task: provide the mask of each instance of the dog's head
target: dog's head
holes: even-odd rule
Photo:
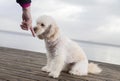
[[[55,22],[54,19],[49,16],[42,16],[38,18],[37,21],[35,28],[34,26],[34,31],[38,37],[38,38],[43,39],[45,39],[52,40],[56,38],[58,34],[58,27],[57,27]]]

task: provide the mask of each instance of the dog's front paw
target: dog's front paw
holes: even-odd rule
[[[41,70],[46,72],[50,72],[50,69],[46,66],[44,66],[44,68],[43,66]]]
[[[50,74],[49,72],[49,76],[54,78],[58,78],[60,74],[60,73],[55,72],[51,72]]]

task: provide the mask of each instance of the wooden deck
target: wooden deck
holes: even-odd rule
[[[120,81],[120,66],[116,65],[109,64],[105,63],[102,63],[98,62],[99,66],[103,69],[102,73],[97,75],[90,74],[87,76],[83,76],[81,77],[72,75],[62,72],[62,73],[58,79],[55,79],[48,77],[48,73],[43,72],[41,71],[41,67],[45,65],[46,61],[46,59],[45,55],[40,53],[27,51],[14,49],[8,48],[0,47],[0,81]]]

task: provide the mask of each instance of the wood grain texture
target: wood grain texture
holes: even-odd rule
[[[46,61],[46,57],[45,54],[41,53],[28,51],[15,49],[10,48],[0,47],[0,81],[120,81],[120,65],[116,65],[105,63],[97,62],[93,61],[93,62],[98,63],[101,68],[103,69],[102,73],[101,73],[97,75],[90,74],[87,76],[76,76],[68,74],[69,73],[62,72],[59,78],[57,79],[55,79],[48,77],[48,73],[43,72],[41,71],[41,67],[45,65]]]

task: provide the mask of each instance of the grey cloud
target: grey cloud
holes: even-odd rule
[[[78,37],[81,39],[97,41],[107,42],[119,44],[120,43],[116,40],[120,40],[117,36],[118,35],[120,35],[120,34],[119,32],[116,36],[115,32],[113,32],[109,34],[104,33],[102,32],[98,32],[96,29],[100,27],[110,23],[109,20],[110,19],[113,17],[111,16],[120,17],[120,4],[119,6],[120,0],[105,0],[102,2],[98,2],[98,0],[61,0],[65,3],[73,5],[82,6],[85,11],[75,14],[77,15],[72,15],[71,18],[73,18],[77,19],[77,22],[74,22],[70,24],[69,23],[65,25],[68,26],[70,25],[69,30],[70,31],[66,30],[66,31],[70,32],[74,29],[72,28],[76,28],[75,32],[73,36],[73,37],[77,38]],[[68,34],[70,35],[69,32]],[[113,41],[115,42],[112,42]]]
[[[106,21],[108,17],[115,15],[116,16],[120,16],[120,9],[119,11],[120,5],[119,6],[120,0],[116,0],[112,1],[114,0],[109,0],[105,2],[101,3],[96,1],[99,1],[97,0],[61,0],[63,1],[70,4],[74,5],[78,5],[82,6],[81,5],[84,7],[82,8],[86,10],[86,11],[82,13],[79,13],[74,16],[71,17],[74,17],[80,21],[83,25],[83,27],[89,27],[87,26],[91,27],[95,27],[103,24],[107,22],[108,21]]]
[[[120,1],[120,0],[105,0],[102,2],[98,2],[101,0],[61,0],[64,2],[69,4],[82,6],[88,10],[89,11],[90,11],[94,13],[96,13],[96,12],[100,14],[102,13],[106,14],[104,13],[108,14],[112,14],[113,16],[113,14],[117,15],[115,14],[120,15],[120,9],[119,11],[120,7],[120,3],[119,5]]]
[[[88,5],[92,5],[96,4],[95,0],[61,0],[63,1],[71,4],[80,5],[85,5],[83,6]]]

